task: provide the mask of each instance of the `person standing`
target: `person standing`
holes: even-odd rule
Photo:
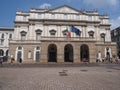
[[[20,58],[19,62],[22,63],[22,58]]]
[[[101,62],[102,62],[101,53],[99,50],[98,55],[98,61]]]
[[[3,60],[3,56],[2,58],[1,56],[0,61],[1,66],[2,66]]]

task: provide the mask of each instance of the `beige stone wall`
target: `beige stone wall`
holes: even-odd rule
[[[40,63],[47,63],[48,61],[48,46],[51,44],[55,44],[57,47],[57,63],[64,63],[64,49],[65,45],[70,44],[73,46],[73,52],[74,56],[73,54],[74,59],[72,60],[74,60],[73,63],[81,63],[80,56],[80,49],[81,45],[85,44],[88,45],[89,49],[89,60],[90,58],[89,62],[96,62],[97,55],[98,51],[101,51],[102,55],[103,58],[105,53],[105,48],[107,47],[111,48],[112,52],[112,56],[114,53],[116,56],[116,47],[115,45],[117,44],[96,44],[96,42],[76,42],[72,41],[74,42],[57,41],[43,41],[40,43],[31,43],[27,44],[27,43],[22,44],[22,46],[24,49],[24,58],[23,62],[33,62],[31,63],[35,62],[34,59],[34,49],[38,46],[42,47],[41,48],[40,55]],[[15,52],[17,47],[21,45],[20,43],[18,44],[16,43],[12,44],[14,43],[10,43],[10,50],[11,56],[12,54],[14,58],[15,56]],[[32,55],[30,59],[28,57],[28,52],[31,51]]]

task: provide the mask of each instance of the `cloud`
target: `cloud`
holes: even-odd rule
[[[118,4],[119,0],[83,0],[83,3],[87,5],[87,6],[91,6],[95,8],[99,8],[110,7],[116,7]]]
[[[114,29],[120,26],[120,16],[115,19],[113,19],[109,22],[111,22],[111,29]]]
[[[41,5],[40,4],[39,8],[44,9],[52,8],[50,7],[53,5],[46,3],[45,3]]]

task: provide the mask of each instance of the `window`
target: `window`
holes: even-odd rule
[[[36,50],[40,50],[40,47],[38,46],[37,45]]]
[[[68,36],[67,35],[66,30],[62,31],[64,37]]]
[[[2,34],[1,38],[4,38],[4,34]]]
[[[76,15],[76,19],[79,20],[80,19],[80,15]]]
[[[93,38],[94,36],[94,31],[89,31],[88,33],[90,38]]]
[[[67,16],[67,14],[64,14],[64,19],[68,19]]]
[[[0,40],[0,45],[3,45],[4,44],[4,40]]]
[[[88,16],[88,20],[91,21],[92,21],[92,16]]]
[[[56,31],[55,30],[51,30],[50,32],[50,36],[53,37],[55,37]]]
[[[18,50],[22,50],[22,47],[20,46],[19,45]]]
[[[26,40],[26,35],[24,34],[21,35],[21,40],[24,41],[22,40]]]
[[[55,33],[51,33],[51,37],[55,37]]]
[[[26,34],[28,34],[24,31],[22,31],[21,34],[21,39],[22,41],[26,40]]]
[[[23,16],[23,20],[26,21],[27,20],[27,16]]]
[[[51,14],[51,18],[54,19],[55,17],[55,15],[53,14]]]
[[[9,39],[12,39],[12,34],[9,34]]]
[[[40,33],[36,33],[36,40],[40,40],[41,36],[41,34]]]
[[[101,24],[103,24],[103,19],[101,19]]]
[[[41,19],[41,14],[38,14],[38,18]]]
[[[36,40],[40,40],[41,38],[41,36],[42,30],[38,29],[36,31]]]
[[[100,36],[101,36],[101,40],[104,41],[105,41],[105,33],[101,33]]]

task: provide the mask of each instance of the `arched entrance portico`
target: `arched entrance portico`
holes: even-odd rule
[[[9,56],[9,50],[6,51],[6,56]]]
[[[88,45],[84,44],[80,47],[80,60],[83,62],[89,62],[89,49]]]
[[[71,44],[67,44],[64,48],[64,62],[73,62],[73,46]]]
[[[48,47],[48,62],[57,62],[57,48],[55,44],[50,44]]]
[[[4,54],[4,52],[1,48],[0,50],[0,56],[3,56]]]

